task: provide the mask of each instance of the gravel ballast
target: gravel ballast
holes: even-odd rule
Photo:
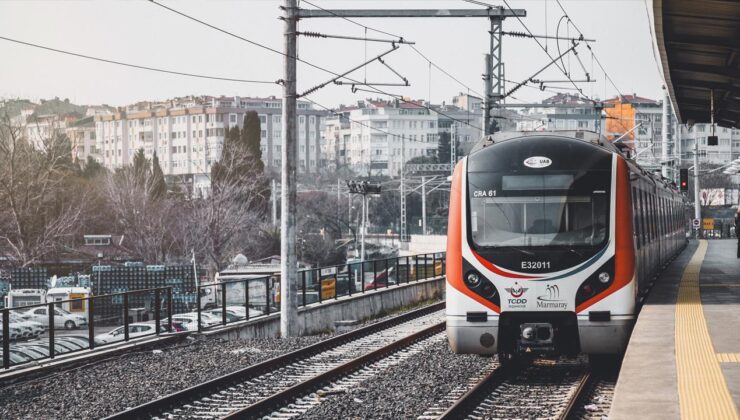
[[[487,364],[491,363],[493,359],[474,355],[458,355],[451,353],[446,339],[429,346],[413,357],[365,381],[355,388],[346,393],[331,395],[319,405],[310,409],[299,418],[304,419],[412,419],[421,415],[455,388],[466,383],[472,377],[477,376]]]
[[[217,338],[190,339],[180,344],[158,350],[127,354],[92,365],[0,389],[0,419],[90,419],[103,417],[243,368],[314,343],[328,337],[324,335],[285,339],[257,339],[228,341]]]

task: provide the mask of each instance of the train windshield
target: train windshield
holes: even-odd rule
[[[604,243],[608,236],[609,192],[609,177],[606,171],[584,171],[578,174],[570,173],[535,175],[510,175],[475,173],[469,174],[470,232],[474,243],[481,247],[541,247],[545,246],[590,247]]]

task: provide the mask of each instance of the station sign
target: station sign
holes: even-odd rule
[[[696,218],[692,220],[692,224],[694,229],[699,229],[699,228],[701,225],[701,220],[697,218]]]
[[[714,230],[714,219],[712,218],[707,218],[703,219],[703,230]]]

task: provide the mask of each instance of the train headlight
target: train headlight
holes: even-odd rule
[[[598,276],[598,280],[603,284],[605,284],[609,282],[610,280],[610,275],[606,272],[601,272]]]
[[[478,285],[480,283],[480,279],[479,275],[475,272],[469,272],[466,277],[466,281],[469,285],[474,287]]]

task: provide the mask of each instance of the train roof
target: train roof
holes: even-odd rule
[[[667,189],[678,191],[677,186],[672,182],[640,166],[636,161],[625,154],[622,148],[616,146],[604,136],[592,131],[584,130],[554,130],[550,131],[506,131],[484,136],[471,150],[471,155],[489,146],[511,140],[526,137],[561,137],[573,139],[578,139],[622,156],[628,163],[632,171],[639,173],[650,180],[657,186],[661,186]]]

